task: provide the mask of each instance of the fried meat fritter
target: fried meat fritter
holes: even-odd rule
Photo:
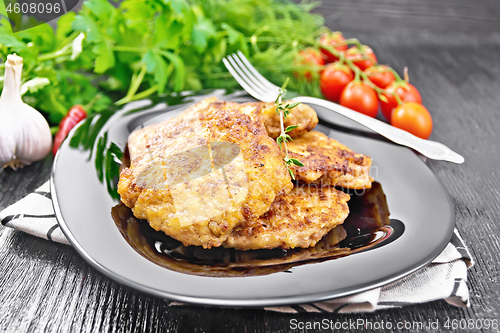
[[[371,164],[371,158],[365,155],[355,153],[344,145],[320,132],[314,131],[309,131],[287,143],[290,158],[291,157],[299,160],[305,165],[301,167],[293,165],[292,170],[299,181],[309,184],[316,184],[322,186],[339,186],[351,189],[356,189],[371,188],[372,179],[369,175],[369,171]]]
[[[312,130],[317,125],[318,121],[316,112],[309,106],[302,103],[291,109],[288,115],[284,120],[284,129],[291,125],[296,125],[299,126],[288,133],[292,138],[300,136],[300,135]],[[259,102],[251,104],[256,104],[260,109],[268,135],[275,139],[279,136],[281,131],[280,126],[280,117],[275,108],[276,106],[274,102],[268,103]],[[294,103],[291,100],[290,103]]]
[[[313,246],[326,234],[336,226],[342,224],[348,215],[349,211],[347,203],[350,197],[349,195],[330,187],[323,188],[312,185],[295,186],[290,193],[277,197],[271,206],[269,211],[254,221],[248,221],[234,229],[228,238],[223,244],[224,247],[235,248],[240,250],[259,249],[270,249],[278,247],[286,249],[299,247],[304,248]]]
[[[267,212],[277,196],[286,195],[293,186],[283,161],[283,155],[276,143],[268,136],[260,116],[255,114],[251,117],[236,104],[209,98],[189,108],[178,116],[156,125],[139,130],[129,136],[130,167],[121,171],[118,189],[122,202],[131,208],[137,218],[146,219],[155,230],[160,230],[187,245],[198,245],[206,248],[221,246],[235,227],[246,221],[254,221]]]

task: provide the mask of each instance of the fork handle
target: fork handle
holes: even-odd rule
[[[443,144],[433,141],[421,139],[407,132],[365,115],[335,103],[318,98],[301,96],[292,99],[293,101],[320,106],[333,111],[346,117],[374,131],[392,141],[398,144],[414,149],[430,159],[447,161],[459,164],[464,163],[464,158]],[[328,114],[321,111],[317,113],[323,118],[328,119]]]

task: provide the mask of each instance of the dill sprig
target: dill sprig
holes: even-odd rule
[[[280,117],[280,125],[281,131],[280,135],[276,140],[277,143],[282,151],[284,145],[285,154],[284,161],[292,179],[295,180],[295,176],[293,172],[290,168],[291,165],[304,166],[302,162],[297,159],[288,157],[288,153],[287,142],[293,140],[287,133],[298,127],[298,125],[291,125],[284,129],[284,120],[289,114],[291,109],[295,108],[296,106],[300,104],[299,102],[289,103],[281,101],[283,97],[286,92],[286,87],[290,78],[287,78],[283,85],[280,89],[276,100],[275,101],[276,107],[275,109]]]

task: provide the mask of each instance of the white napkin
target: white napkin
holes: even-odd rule
[[[0,222],[5,226],[19,230],[38,237],[65,244],[70,245],[69,241],[65,237],[56,220],[52,204],[49,180],[33,192],[0,212]]]
[[[387,285],[354,295],[316,303],[288,306],[264,307],[265,310],[287,313],[313,312],[320,313],[324,312],[347,313],[372,312],[376,310],[399,307],[406,305],[423,303],[438,300],[444,300],[448,303],[460,307],[469,307],[469,290],[467,284],[467,270],[474,264],[471,256],[457,230],[455,229],[452,239],[443,252],[429,264],[421,269],[399,280]],[[54,214],[48,181],[34,192],[0,212],[0,222],[5,226],[20,230],[38,237],[69,245],[68,241],[60,229]],[[170,302],[171,306],[181,306],[187,304],[176,302]]]

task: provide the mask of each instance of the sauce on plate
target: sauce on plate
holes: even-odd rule
[[[350,213],[348,217],[342,225],[343,230],[335,228],[326,235],[313,247],[307,248],[259,250],[240,251],[235,249],[219,248],[206,249],[196,246],[186,246],[162,232],[154,230],[145,220],[140,220],[133,216],[131,209],[121,203],[112,208],[112,217],[121,234],[132,248],[145,258],[163,267],[174,271],[202,276],[227,277],[264,275],[279,272],[286,272],[293,273],[293,266],[315,263],[338,258],[373,249],[388,244],[398,238],[404,231],[404,225],[401,221],[390,218],[385,195],[379,182],[374,182],[371,188],[358,193],[346,189],[352,199],[348,202]],[[347,235],[339,244],[346,233]]]

